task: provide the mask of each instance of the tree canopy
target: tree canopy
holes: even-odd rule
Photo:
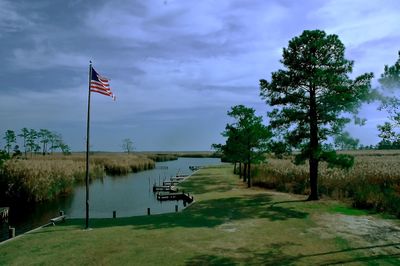
[[[328,35],[322,30],[306,30],[300,35],[290,40],[287,48],[283,48],[282,69],[272,73],[271,82],[261,78],[260,83],[261,96],[267,104],[275,108],[269,113],[270,123],[276,134],[282,134],[284,141],[291,147],[300,151],[296,158],[298,163],[308,160],[310,169],[310,184],[311,192],[308,200],[317,200],[319,196],[317,183],[318,173],[318,165],[320,161],[327,161],[332,165],[340,165],[346,167],[352,164],[352,159],[344,155],[337,155],[334,151],[324,149],[323,143],[331,136],[339,135],[350,120],[346,113],[356,114],[358,109],[362,103],[370,98],[372,73],[365,73],[352,80],[348,75],[352,70],[354,62],[345,58],[345,47],[336,34]]]
[[[383,103],[381,107],[382,108],[387,110],[389,114],[389,120],[382,125],[378,125],[378,129],[380,133],[379,136],[381,140],[378,144],[378,149],[398,149],[400,146],[400,135],[399,131],[400,125],[400,113],[399,108],[400,104],[400,100],[397,95],[390,97],[381,97]],[[379,82],[384,92],[388,90],[393,93],[397,93],[400,88],[400,50],[399,52],[399,57],[395,63],[391,66],[387,65],[384,66],[384,71],[379,79]]]
[[[391,89],[399,89],[400,87],[400,50],[398,53],[399,57],[397,61],[391,66],[387,65],[384,66],[384,73],[382,73],[380,79],[379,77],[379,82],[384,88]]]
[[[22,146],[24,150],[25,157],[27,157],[28,150],[31,154],[39,152],[41,148],[39,144],[40,142],[42,145],[42,154],[45,155],[49,153],[49,150],[52,154],[56,149],[60,149],[64,155],[70,154],[70,148],[63,140],[61,134],[45,129],[41,129],[38,131],[34,129],[29,129],[25,127],[21,129],[20,134],[16,135],[14,131],[8,129],[5,133],[6,147],[9,155],[13,143],[17,143],[17,136],[21,138],[22,142]],[[19,149],[19,145],[14,146],[14,157],[18,153],[20,153]]]
[[[124,151],[128,153],[128,154],[134,150],[133,141],[131,139],[127,138],[126,138],[122,140],[122,147]]]
[[[222,135],[227,138],[225,145],[219,144],[214,144],[213,147],[221,151],[228,161],[243,163],[245,166],[245,180],[247,180],[249,188],[251,185],[251,176],[250,174],[251,164],[258,163],[264,160],[268,145],[268,142],[271,137],[271,133],[267,127],[263,125],[261,116],[256,116],[253,108],[246,107],[243,105],[238,105],[232,107],[228,114],[231,117],[235,119],[235,122],[231,124],[227,124],[225,130]]]

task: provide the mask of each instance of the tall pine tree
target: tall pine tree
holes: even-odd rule
[[[284,133],[284,139],[291,147],[300,151],[294,162],[301,163],[308,160],[310,172],[310,187],[311,191],[308,200],[318,200],[318,167],[320,161],[327,161],[332,165],[339,165],[345,167],[351,166],[354,158],[344,155],[338,155],[333,151],[324,151],[323,144],[329,136],[338,135],[350,120],[344,113],[356,113],[362,102],[368,98],[371,92],[371,85],[372,73],[366,73],[357,77],[353,80],[347,75],[352,72],[353,62],[344,57],[345,47],[336,35],[327,35],[323,30],[306,30],[301,35],[290,40],[287,48],[283,48],[283,57],[281,61],[284,68],[272,73],[272,77],[270,82],[264,79],[260,80],[261,96],[269,106],[277,107],[269,113],[271,127],[280,133]]]

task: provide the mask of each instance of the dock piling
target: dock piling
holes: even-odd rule
[[[15,237],[15,228],[13,227],[9,227],[9,237],[10,239]]]
[[[116,211],[114,209],[113,214],[113,218],[116,218]]]
[[[175,212],[178,212],[178,205],[175,205]]]
[[[150,215],[150,208],[147,208],[147,215]]]

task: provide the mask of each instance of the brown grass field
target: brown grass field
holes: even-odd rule
[[[75,184],[85,180],[86,168],[86,158],[84,153],[78,153],[66,156],[59,154],[50,155],[46,156],[38,155],[24,159],[14,159],[6,161],[0,173],[0,182],[3,188],[8,188],[5,192],[8,198],[37,202],[52,199],[62,194],[71,192]],[[114,175],[124,175],[132,172],[136,172],[150,169],[155,167],[155,160],[169,159],[173,157],[153,155],[151,159],[148,155],[138,154],[105,153],[97,153],[90,156],[90,179],[103,178],[105,174]]]
[[[356,151],[344,152],[355,156],[355,164],[350,170],[343,170],[336,168],[328,168],[326,164],[320,164],[319,173],[319,190],[322,196],[329,197],[334,199],[351,200],[354,206],[379,211],[387,211],[400,217],[400,151],[396,150],[386,151]],[[254,184],[264,187],[276,189],[280,191],[297,193],[298,194],[309,194],[309,173],[308,164],[297,166],[292,163],[290,158],[282,159],[269,158],[268,162],[255,168]]]

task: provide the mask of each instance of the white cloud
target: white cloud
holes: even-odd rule
[[[0,0],[0,38],[3,36],[2,32],[5,33],[19,32],[20,31],[35,27],[35,23],[31,20],[27,14],[22,14],[17,11],[17,5],[9,1],[4,0]]]
[[[314,12],[310,12],[310,16],[316,16],[321,22],[328,33],[333,33],[338,34],[342,41],[351,48],[353,48],[363,44],[363,43],[384,38],[388,36],[400,36],[398,28],[400,21],[399,11],[400,9],[400,2],[389,0],[381,1],[373,0],[369,1],[359,0],[352,1],[342,0],[332,0],[324,2],[323,6]]]
[[[80,68],[84,67],[88,65],[89,58],[83,55],[75,53],[69,53],[58,51],[56,49],[39,45],[31,49],[25,49],[17,48],[13,50],[13,64],[18,68],[23,68],[33,70],[47,69],[57,67],[67,67]]]

